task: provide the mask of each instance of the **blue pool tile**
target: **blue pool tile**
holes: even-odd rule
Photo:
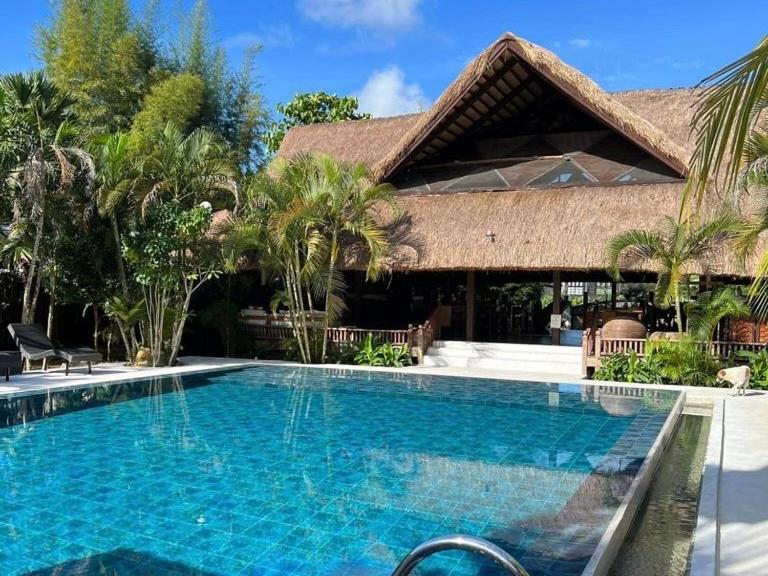
[[[55,394],[59,413],[42,410],[46,397],[30,397],[26,414],[17,402],[0,400],[0,483],[0,574],[95,575],[223,576],[322,575],[387,576],[413,546],[432,536],[457,532],[487,537],[517,556],[532,576],[579,575],[668,414],[677,393],[649,391],[641,398],[616,396],[616,390],[573,389],[553,385],[271,367],[260,368]],[[498,574],[493,568],[460,554],[444,553],[424,564],[425,574],[462,576]],[[622,412],[616,416],[604,408],[619,404]]]

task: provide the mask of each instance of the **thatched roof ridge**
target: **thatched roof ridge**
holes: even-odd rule
[[[432,130],[461,100],[474,85],[482,80],[486,71],[499,58],[509,51],[530,66],[581,107],[601,120],[645,150],[683,175],[688,173],[687,155],[685,150],[670,140],[665,133],[611,97],[589,78],[566,64],[550,51],[507,32],[469,64],[453,83],[446,89],[432,108],[421,116],[401,139],[373,168],[374,177],[381,180],[387,179],[393,172],[423,140],[427,138]]]
[[[292,157],[304,152],[324,152],[346,162],[362,162],[370,166],[377,163],[397,145],[403,134],[412,128],[426,112],[405,115],[331,123],[321,123],[290,128],[277,155],[284,157]],[[676,88],[672,89],[643,89],[610,93],[611,97],[655,126],[685,151],[688,159],[693,148],[693,141],[690,137],[690,123],[698,90],[693,88]]]

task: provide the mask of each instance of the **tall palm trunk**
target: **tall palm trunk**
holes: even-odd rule
[[[52,290],[49,299],[48,311],[47,320],[47,335],[49,339],[53,339],[54,335],[54,331],[55,309],[56,302],[55,291]]]
[[[114,238],[116,250],[116,258],[118,270],[123,295],[127,300],[128,296],[128,288],[126,272],[122,256],[120,233],[116,216],[114,214],[110,216],[112,230]]]
[[[329,258],[328,277],[326,285],[325,304],[325,313],[323,335],[322,354],[321,361],[324,365],[326,361],[327,353],[328,335],[331,319],[330,310],[331,292],[333,281],[333,276],[335,272],[335,266],[337,251],[338,232],[334,229],[331,239],[330,253]]]
[[[683,336],[683,326],[682,319],[681,302],[679,289],[675,289],[675,307],[676,319],[678,330],[679,335]]]
[[[36,276],[38,272],[38,265],[40,250],[44,229],[45,216],[44,207],[44,203],[41,199],[40,215],[38,219],[36,229],[32,252],[30,256],[30,260],[29,267],[23,293],[22,318],[21,319],[22,323],[30,323],[34,321],[36,300],[33,290],[35,285]]]
[[[121,241],[120,232],[116,215],[112,214],[110,218],[115,245],[118,271],[123,296],[126,303],[130,302],[126,272],[121,249]],[[125,327],[119,326],[129,363],[133,363],[139,346],[133,326]]]

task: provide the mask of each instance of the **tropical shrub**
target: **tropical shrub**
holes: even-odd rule
[[[656,358],[642,358],[632,351],[626,354],[616,354],[602,361],[602,366],[594,373],[594,378],[600,380],[639,383],[661,384],[664,380],[661,366]]]
[[[153,366],[157,366],[166,358],[169,365],[173,365],[178,354],[192,296],[206,281],[219,276],[222,263],[221,252],[217,241],[208,234],[211,224],[211,212],[205,205],[186,210],[177,200],[164,203],[152,205],[144,218],[123,239],[123,252],[136,282],[140,287],[146,312],[146,342],[152,351]]]
[[[354,357],[354,363],[358,365],[365,365],[387,367],[403,367],[411,364],[410,354],[407,345],[400,346],[396,346],[389,342],[383,343],[379,343],[370,333],[362,343]]]
[[[709,354],[701,344],[691,339],[684,339],[680,341],[667,341],[649,340],[646,344],[646,356],[640,357],[634,352],[623,354],[617,354],[603,360],[602,365],[594,374],[593,378],[599,380],[639,383],[660,384],[673,384],[693,386],[717,386],[716,373],[722,366],[721,362]]]
[[[756,352],[746,350],[742,350],[735,353],[734,358],[735,361],[748,362],[751,371],[750,382],[751,387],[764,390],[768,390],[768,350],[764,349]]]
[[[646,346],[646,357],[649,361],[658,363],[665,383],[693,386],[717,386],[716,373],[722,367],[722,363],[710,354],[700,343],[689,338],[685,338],[680,341],[649,341]]]

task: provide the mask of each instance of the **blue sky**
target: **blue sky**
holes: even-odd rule
[[[425,109],[476,54],[507,30],[556,52],[562,59],[586,73],[608,90],[691,86],[712,71],[750,50],[768,31],[768,0],[581,0],[282,0],[209,0],[216,36],[226,47],[234,66],[241,60],[244,47],[255,41],[264,45],[258,60],[262,89],[271,108],[298,92],[319,90],[360,96],[362,108],[381,116]],[[3,33],[0,37],[0,73],[39,66],[34,57],[34,27],[49,18],[50,0],[3,0],[0,5]]]

